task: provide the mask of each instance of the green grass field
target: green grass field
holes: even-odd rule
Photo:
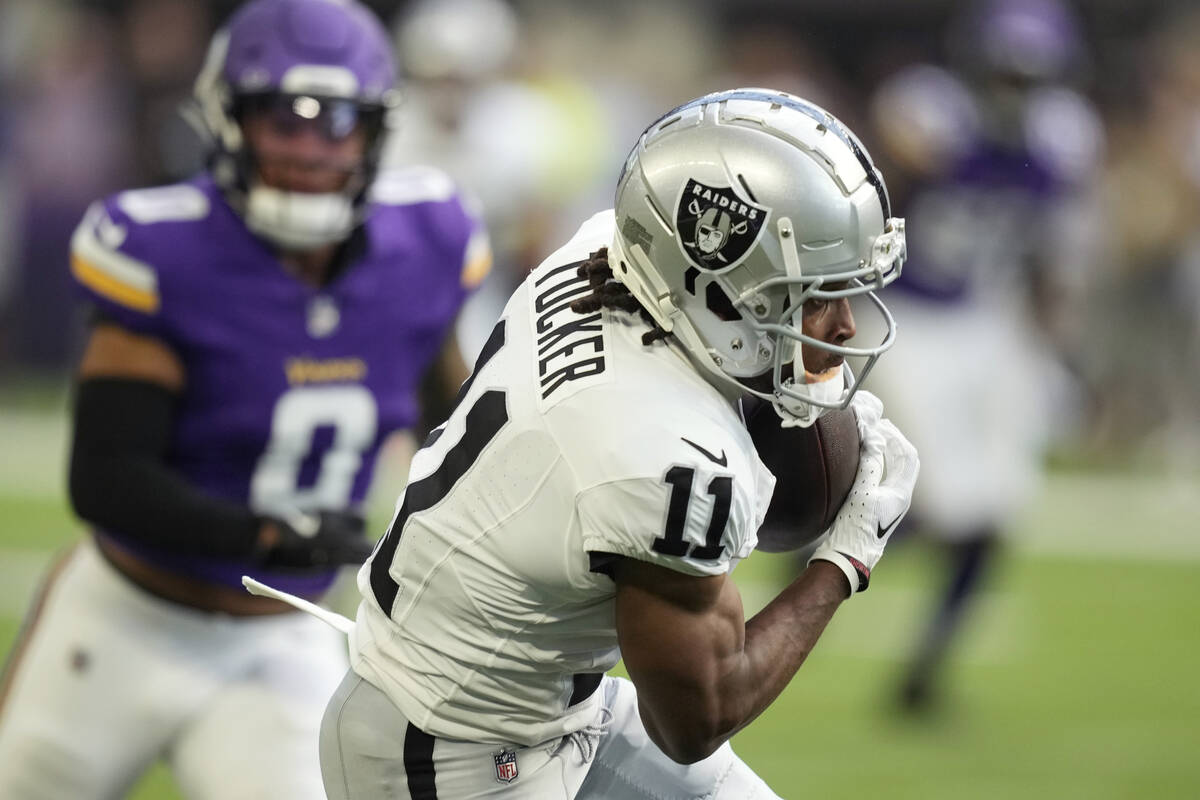
[[[915,721],[896,716],[891,701],[893,685],[937,577],[935,551],[917,541],[894,547],[876,571],[871,590],[847,603],[784,696],[735,740],[735,748],[784,798],[1088,798],[1200,798],[1200,692],[1200,554],[1196,526],[1200,487],[1194,481],[1165,487],[1158,482],[1134,477],[1055,475],[1038,506],[1023,520],[1001,567],[980,602],[948,676],[949,698],[941,714]],[[50,478],[40,489],[0,490],[0,652],[8,653],[40,569],[53,551],[79,535]],[[785,557],[756,556],[737,570],[750,609],[762,604],[791,567]],[[165,770],[156,767],[131,796],[140,800],[178,797]]]

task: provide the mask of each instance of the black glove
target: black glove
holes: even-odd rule
[[[296,513],[281,517],[263,518],[265,544],[260,548],[259,562],[265,569],[310,569],[362,564],[372,552],[373,544],[366,538],[364,518],[351,513],[324,512]]]

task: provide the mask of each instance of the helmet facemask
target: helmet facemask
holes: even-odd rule
[[[761,297],[774,286],[786,287],[788,302],[783,313],[774,320],[760,320],[752,314],[750,325],[777,341],[771,370],[772,390],[770,398],[759,392],[754,393],[771,401],[786,427],[811,425],[825,410],[845,408],[880,356],[893,344],[896,330],[894,318],[876,293],[898,276],[905,252],[903,219],[889,219],[887,230],[876,239],[871,261],[842,272],[828,272],[811,279],[795,268],[799,261],[789,219],[782,218],[778,224],[780,243],[788,273],[787,277],[770,279],[745,293],[750,298]],[[862,297],[883,320],[884,337],[875,345],[855,346],[825,341],[804,332],[803,317],[805,304],[810,301],[832,301]],[[802,354],[805,346],[841,357],[865,359],[860,376],[856,376],[847,362],[815,374],[805,368]],[[743,297],[734,305],[757,306],[762,302]]]
[[[304,250],[339,241],[361,222],[365,196],[376,170],[386,111],[381,105],[359,103],[347,99],[298,94],[271,93],[239,97],[233,112],[244,133],[248,122],[256,117],[285,136],[302,134],[305,127],[334,147],[353,139],[362,140],[361,154],[343,161],[329,158],[307,164],[301,159],[256,151],[249,135],[240,153],[238,170],[245,193],[244,214],[248,228],[286,250]],[[341,176],[341,185],[304,190],[279,188],[264,177],[273,169],[305,169],[326,177]]]

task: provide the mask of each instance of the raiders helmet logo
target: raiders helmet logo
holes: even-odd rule
[[[757,241],[763,229],[770,210],[739,197],[731,187],[714,187],[689,178],[680,196],[675,212],[675,221],[679,244],[688,258],[695,266],[705,270],[721,270],[737,264],[745,257]]]

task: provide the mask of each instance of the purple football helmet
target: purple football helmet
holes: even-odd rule
[[[253,0],[240,8],[214,37],[194,92],[214,141],[213,174],[252,231],[284,249],[303,250],[343,240],[361,220],[396,97],[396,68],[388,35],[375,13],[355,0]],[[263,185],[257,178],[255,155],[247,143],[241,124],[247,111],[274,113],[278,124],[315,124],[322,135],[334,140],[343,137],[363,125],[369,144],[362,164],[342,191],[320,194],[285,191]]]
[[[1081,56],[1081,42],[1078,22],[1070,6],[1060,0],[979,0],[967,8],[951,28],[951,50],[965,63],[978,70],[1022,77],[1035,81],[1060,79]]]

